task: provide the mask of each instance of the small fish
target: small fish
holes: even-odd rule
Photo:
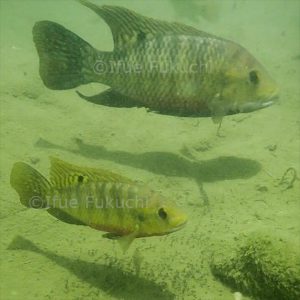
[[[112,239],[118,239],[124,252],[135,238],[142,237],[165,235],[183,228],[187,220],[187,216],[171,201],[166,199],[146,186],[109,171],[101,169],[85,168],[72,165],[56,158],[51,157],[50,182],[36,170],[26,163],[20,162],[15,163],[12,169],[10,179],[11,186],[16,190],[19,195],[21,203],[26,207],[46,209],[49,214],[64,222],[79,225],[86,225],[98,230],[107,232],[106,237]]]
[[[116,107],[145,107],[157,113],[180,116],[212,116],[216,122],[220,122],[224,115],[253,111],[271,105],[278,94],[278,89],[277,85],[264,68],[246,49],[234,42],[221,38],[186,25],[157,20],[143,16],[125,8],[113,6],[98,6],[86,0],[78,0],[82,4],[91,9],[107,23],[112,32],[114,43],[114,48],[112,52],[107,52],[96,50],[88,43],[59,24],[49,21],[41,21],[36,23],[33,28],[33,38],[40,60],[40,75],[45,85],[50,89],[59,90],[69,89],[93,82],[100,82],[111,87],[98,95],[87,97],[78,92],[79,96],[93,103]]]

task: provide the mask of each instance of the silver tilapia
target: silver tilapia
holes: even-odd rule
[[[112,32],[114,43],[114,50],[110,52],[98,51],[85,41],[59,24],[48,21],[41,21],[36,23],[33,29],[33,36],[40,60],[40,75],[45,85],[50,89],[61,90],[75,88],[80,85],[98,81],[111,87],[97,96],[88,97],[78,93],[84,99],[99,104],[116,107],[145,107],[158,113],[182,116],[212,116],[218,121],[223,115],[253,111],[271,105],[278,92],[277,85],[258,61],[244,48],[236,43],[179,23],[173,23],[147,18],[125,8],[112,6],[98,6],[85,0],[78,1],[92,10],[107,22]]]

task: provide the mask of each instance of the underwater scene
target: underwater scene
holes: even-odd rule
[[[0,0],[0,179],[1,199],[0,220],[0,298],[4,300],[117,299],[124,300],[190,300],[300,300],[300,56],[300,0],[294,0],[50,0]]]

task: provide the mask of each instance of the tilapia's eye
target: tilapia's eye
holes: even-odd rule
[[[253,70],[249,72],[249,79],[251,83],[256,85],[257,84],[259,83],[259,78],[257,72],[258,71]]]
[[[165,220],[167,218],[167,214],[165,210],[162,208],[161,207],[158,211],[158,214],[161,219]]]

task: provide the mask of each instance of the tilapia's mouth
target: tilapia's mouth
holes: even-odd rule
[[[278,92],[277,91],[267,98],[265,98],[260,101],[256,101],[244,103],[243,105],[238,108],[239,112],[244,113],[252,112],[254,111],[268,107],[274,104],[279,97],[278,94]]]
[[[274,104],[274,101],[272,100],[268,100],[270,101],[262,102],[249,102],[240,107],[239,108],[239,112],[244,113],[252,112],[260,109],[268,107]]]

